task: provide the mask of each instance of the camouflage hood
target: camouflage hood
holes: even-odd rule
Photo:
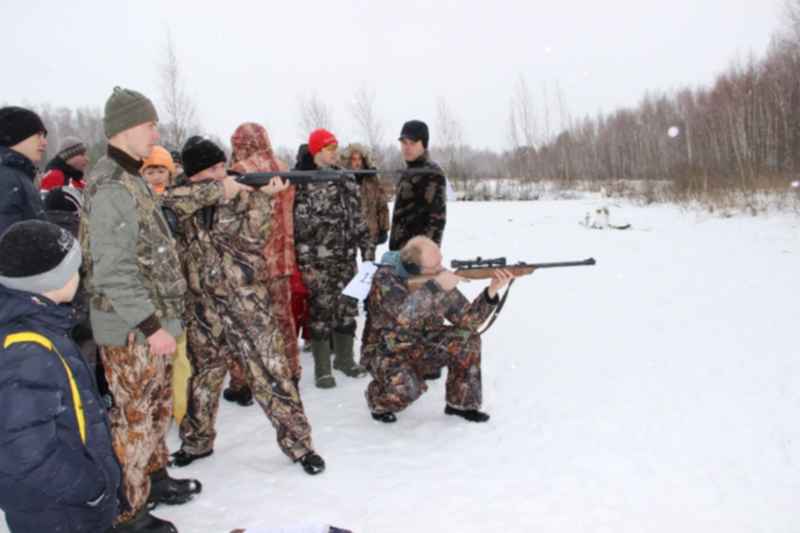
[[[239,172],[266,172],[279,170],[278,164],[275,158],[270,139],[265,128],[258,124],[250,122],[241,125],[236,129],[231,138],[232,152],[232,168]]]
[[[373,168],[371,151],[365,145],[358,143],[351,143],[343,150],[340,156],[341,163],[344,168],[350,168],[350,158],[353,153],[357,152],[361,154],[364,162],[364,168],[369,169]]]

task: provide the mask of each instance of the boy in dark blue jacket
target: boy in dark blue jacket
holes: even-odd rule
[[[96,533],[108,530],[118,512],[118,491],[121,475],[113,450],[106,415],[88,366],[68,332],[76,325],[71,306],[61,304],[71,301],[78,286],[81,251],[77,239],[54,224],[37,220],[14,223],[0,238],[0,505],[12,533],[33,532]]]

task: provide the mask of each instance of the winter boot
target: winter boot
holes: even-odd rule
[[[314,372],[315,376],[315,383],[318,388],[326,389],[335,387],[336,383],[331,371],[331,351],[328,339],[312,339],[312,353],[314,358],[315,366]]]
[[[223,398],[228,401],[239,404],[241,406],[249,406],[253,404],[252,391],[247,385],[239,389],[236,389],[228,387],[223,392]]]
[[[444,411],[446,415],[454,415],[459,416],[469,421],[481,423],[489,421],[490,415],[475,409],[465,410],[458,409],[447,405]]]
[[[168,476],[166,468],[164,468],[152,474],[151,475],[151,488],[148,502],[155,506],[161,503],[169,505],[176,505],[183,504],[191,500],[194,495],[202,492],[202,485],[197,479],[174,479]]]
[[[357,364],[354,360],[354,337],[348,333],[334,332],[332,337],[335,355],[333,364],[333,368],[339,370],[349,377],[357,378],[364,377],[367,373],[365,368]]]
[[[372,418],[377,421],[385,423],[393,423],[397,421],[397,418],[395,414],[390,412],[384,413],[371,413]]]
[[[324,471],[325,467],[325,462],[319,455],[314,452],[310,452],[300,458],[299,461],[305,472],[311,475],[315,475]]]
[[[178,533],[178,531],[172,523],[158,518],[150,514],[147,508],[143,508],[129,520],[118,524],[105,532],[108,533]]]
[[[181,449],[171,455],[170,466],[182,467],[190,464],[196,460],[207,457],[213,454],[213,449],[206,451],[206,452],[194,454],[186,451]]]

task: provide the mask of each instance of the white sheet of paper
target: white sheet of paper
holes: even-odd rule
[[[361,301],[367,298],[372,284],[372,279],[377,267],[373,262],[362,262],[357,273],[344,289],[342,292],[343,294],[357,299]]]

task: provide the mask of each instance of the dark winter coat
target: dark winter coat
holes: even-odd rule
[[[415,161],[408,163],[408,168],[415,172],[402,175],[397,185],[393,214],[389,247],[391,251],[399,250],[414,236],[427,236],[441,247],[446,220],[446,179],[439,165],[430,160],[427,153]],[[427,169],[431,172],[419,172]]]
[[[0,407],[0,504],[12,533],[33,532],[63,533],[72,532],[98,533],[108,529],[117,513],[121,472],[113,451],[110,431],[104,406],[97,393],[94,380],[88,366],[67,332],[75,323],[69,306],[58,305],[41,296],[0,287]],[[85,423],[85,445],[81,439],[69,379],[60,354],[70,369],[81,400]],[[52,351],[34,342],[23,342],[4,347],[10,334],[35,331],[55,345]]]
[[[36,169],[31,160],[19,153],[7,147],[0,146],[0,236],[11,224],[24,220],[32,219],[47,220],[39,192],[34,185]]]

